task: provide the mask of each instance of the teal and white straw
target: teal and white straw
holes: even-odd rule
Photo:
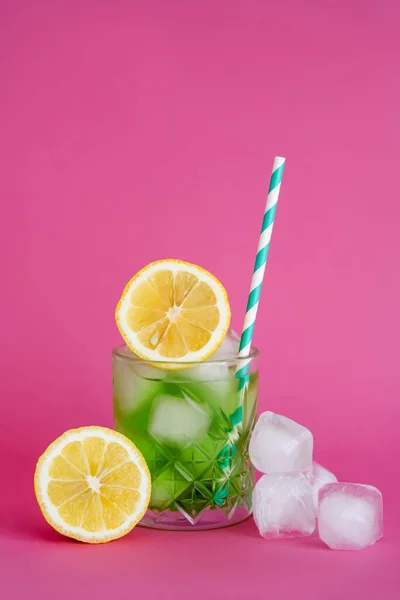
[[[275,157],[274,159],[268,194],[253,273],[242,333],[239,346],[238,356],[242,358],[248,357],[250,353],[254,328],[267,260],[281,184],[285,162],[285,158]],[[237,452],[236,443],[238,439],[243,417],[243,406],[239,406],[229,417],[230,429],[228,434],[229,442],[221,451],[218,456],[219,464],[226,474],[230,473],[231,457]],[[242,360],[237,368],[235,376],[238,380],[238,389],[243,391],[243,399],[246,386],[250,378],[249,369],[250,359]],[[215,504],[223,504],[229,492],[229,481],[217,491],[213,498]]]
[[[253,273],[242,333],[239,346],[238,356],[242,358],[249,356],[251,348],[253,334],[268,255],[275,217],[285,162],[285,158],[275,156],[274,160],[267,198]],[[239,380],[238,386],[239,390],[243,389],[249,381],[249,361],[241,361],[237,369],[235,377]],[[233,429],[230,435],[231,442],[235,442],[238,437],[238,429],[242,421],[242,407],[239,407],[230,417],[230,421],[232,425]]]
[[[245,357],[249,355],[250,351],[255,323],[263,281],[266,266],[277,206],[285,162],[285,158],[275,156],[272,172],[261,231],[251,284],[239,349],[238,357]],[[237,372],[237,377],[240,378],[241,367]]]

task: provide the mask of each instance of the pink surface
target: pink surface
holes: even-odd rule
[[[398,78],[400,9],[398,3],[354,0],[322,3],[318,0],[269,2],[253,0],[32,2],[2,0],[0,8],[0,70],[3,86],[0,98],[2,231],[1,236],[1,395],[0,596],[6,598],[49,597],[57,591],[59,598],[124,597],[134,591],[147,598],[195,598],[302,597],[310,599],[395,598],[399,584],[398,449],[400,376],[398,366],[399,315],[399,204],[398,200],[400,83]],[[262,351],[261,408],[281,412],[307,425],[315,434],[316,458],[343,479],[374,484],[384,492],[386,537],[375,546],[359,553],[336,553],[325,549],[317,540],[268,542],[259,538],[252,521],[227,530],[185,534],[137,530],[122,540],[103,547],[88,547],[64,540],[48,528],[35,505],[31,482],[36,458],[50,441],[67,428],[88,424],[112,425],[110,349],[120,341],[112,314],[122,287],[134,272],[151,260],[171,256],[193,261],[213,271],[229,289],[235,329],[241,327],[273,154],[288,157],[255,338]]]

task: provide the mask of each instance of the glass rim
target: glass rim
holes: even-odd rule
[[[250,353],[246,356],[242,357],[237,356],[232,358],[210,359],[203,361],[178,361],[164,360],[142,359],[131,351],[132,355],[128,356],[122,352],[125,349],[129,347],[125,344],[120,344],[112,349],[112,357],[117,357],[120,359],[133,363],[139,363],[143,365],[163,367],[161,365],[172,365],[175,367],[197,367],[203,365],[231,365],[240,364],[244,362],[258,357],[260,353],[259,349],[251,345]]]

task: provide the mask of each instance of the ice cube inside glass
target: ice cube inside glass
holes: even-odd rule
[[[206,529],[225,526],[242,521],[251,514],[251,500],[254,483],[254,473],[249,458],[249,442],[256,418],[258,386],[258,351],[253,348],[248,360],[248,374],[245,386],[240,391],[236,371],[246,361],[236,357],[237,339],[230,332],[217,356],[203,362],[166,364],[144,361],[138,358],[125,346],[118,347],[112,352],[113,394],[115,428],[133,441],[145,457],[152,476],[152,493],[149,508],[141,524],[154,528],[169,529]]]

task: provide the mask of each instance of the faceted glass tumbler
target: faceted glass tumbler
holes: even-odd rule
[[[222,527],[241,522],[251,514],[251,501],[254,484],[254,473],[249,458],[249,443],[257,412],[258,376],[258,351],[253,348],[249,357],[191,363],[150,362],[139,359],[124,345],[113,350],[112,357],[114,418],[116,430],[130,438],[143,454],[150,470],[152,481],[152,492],[149,507],[140,524],[153,528],[179,530],[198,530]],[[239,369],[242,376],[239,380],[236,374]]]

